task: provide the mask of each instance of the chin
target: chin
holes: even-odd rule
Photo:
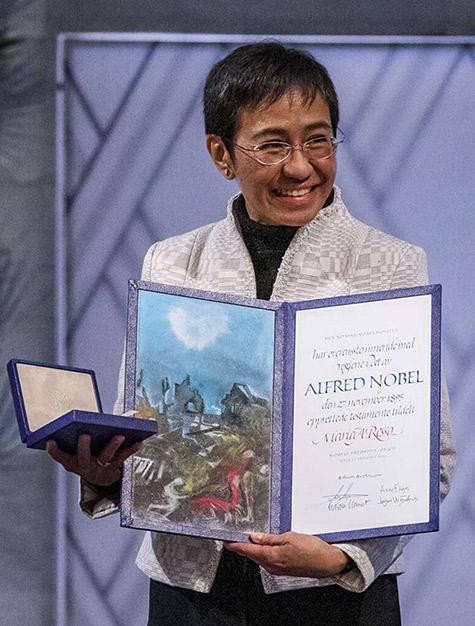
[[[283,225],[298,227],[304,226],[313,220],[319,212],[321,208],[317,209],[311,208],[313,209],[301,210],[297,210],[295,209],[283,212],[278,210],[273,217],[275,218],[273,223]]]

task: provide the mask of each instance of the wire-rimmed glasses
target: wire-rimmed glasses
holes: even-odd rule
[[[341,135],[338,139],[332,136],[319,136],[313,137],[301,144],[296,144],[292,145],[283,141],[267,141],[248,148],[233,142],[233,145],[253,158],[262,165],[273,165],[281,163],[287,159],[295,149],[301,149],[309,160],[322,160],[330,158],[336,151],[339,144],[344,141],[344,134],[340,131]]]

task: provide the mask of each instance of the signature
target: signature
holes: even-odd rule
[[[346,486],[340,486],[337,493],[332,495],[324,495],[322,498],[327,506],[329,511],[349,510],[359,508],[366,507],[371,500],[368,498],[368,494],[356,493],[352,493],[353,483]]]
[[[380,493],[383,494],[402,494],[402,493],[406,494],[410,491],[410,487],[406,485],[402,484],[398,482],[395,482],[388,486],[386,485],[380,485]]]
[[[397,482],[390,485],[380,485],[379,494],[379,498],[376,503],[384,507],[391,505],[396,505],[400,506],[418,501],[418,496],[411,495],[409,486]]]
[[[363,473],[365,474],[352,474],[350,475],[346,474],[342,474],[338,475],[338,480],[362,479],[373,478],[379,478],[383,475],[379,473],[375,474]]]

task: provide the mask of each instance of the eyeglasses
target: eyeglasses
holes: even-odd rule
[[[330,158],[336,151],[339,144],[344,141],[344,136],[342,132],[342,136],[339,140],[334,137],[320,136],[312,138],[301,144],[292,145],[286,142],[280,141],[271,141],[262,143],[249,148],[233,143],[234,146],[247,153],[258,162],[263,165],[272,165],[281,163],[287,159],[295,149],[301,149],[309,160],[322,160]]]

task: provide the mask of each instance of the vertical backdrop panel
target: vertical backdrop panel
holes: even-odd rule
[[[50,361],[54,360],[54,210],[52,205],[54,168],[51,135],[53,128],[53,86],[48,73],[54,54],[47,36],[45,0],[3,0],[0,4],[0,621],[4,626],[51,624],[54,614],[55,486],[53,464],[43,453],[27,450],[20,440],[5,364],[13,357]]]

